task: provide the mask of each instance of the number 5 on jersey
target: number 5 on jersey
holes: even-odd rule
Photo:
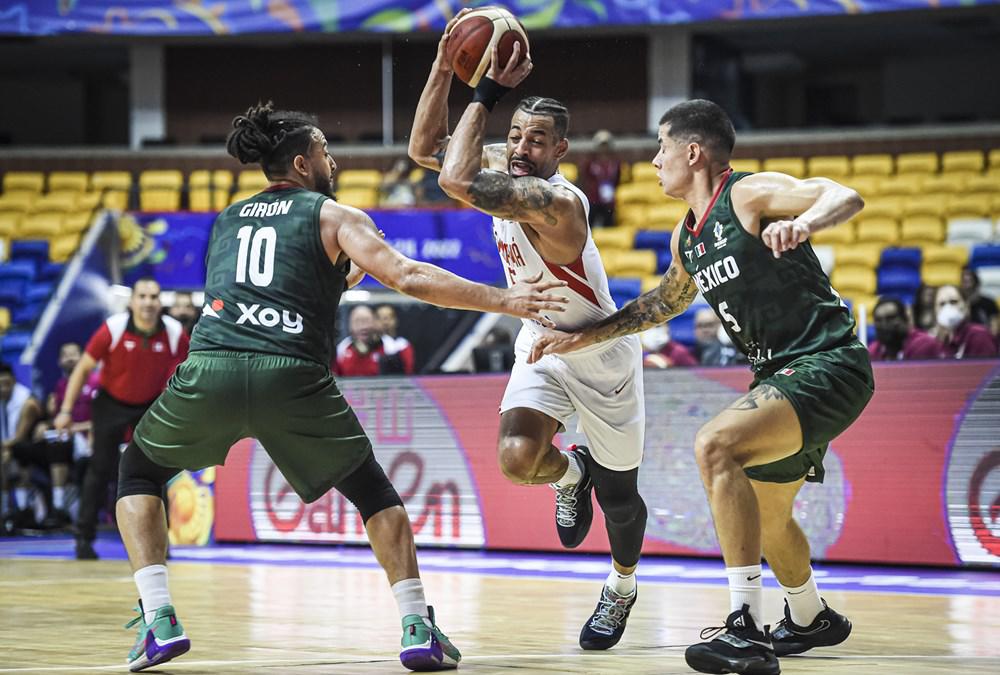
[[[728,302],[724,301],[719,304],[718,309],[723,319],[730,324],[732,331],[737,333],[741,332],[741,328],[734,316],[728,312]]]
[[[248,272],[250,281],[253,285],[261,287],[269,286],[273,278],[276,243],[276,229],[270,226],[261,227],[255,233],[253,226],[247,225],[240,228],[236,235],[240,242],[236,267],[236,283],[246,283]]]

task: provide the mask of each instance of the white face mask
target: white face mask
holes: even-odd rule
[[[732,345],[732,341],[728,333],[726,332],[724,327],[720,325],[717,331],[717,337],[719,341],[722,345],[727,347]]]
[[[649,352],[658,352],[671,341],[668,326],[665,324],[647,330],[642,333],[640,337],[641,342],[644,349]]]
[[[936,318],[938,325],[949,330],[955,329],[964,319],[964,314],[960,308],[956,305],[948,304],[941,307],[937,312]]]

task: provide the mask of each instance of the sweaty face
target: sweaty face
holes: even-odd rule
[[[138,281],[133,289],[132,295],[129,306],[135,316],[139,318],[143,323],[150,324],[157,320],[161,312],[160,293],[160,287],[157,282],[150,280]]]
[[[314,129],[312,134],[313,140],[311,144],[308,160],[312,181],[312,190],[321,194],[332,197],[334,190],[334,176],[337,166],[329,152],[324,134],[318,129]]]
[[[547,179],[556,172],[561,157],[566,151],[566,141],[556,136],[553,118],[546,116],[532,114],[519,109],[513,115],[507,141],[508,172],[513,177],[534,176]]]
[[[651,162],[657,170],[657,176],[665,195],[673,197],[681,198],[684,188],[690,183],[693,172],[690,161],[689,142],[669,137],[670,124],[660,125],[658,136],[659,150]]]

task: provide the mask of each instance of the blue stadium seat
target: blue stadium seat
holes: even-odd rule
[[[47,301],[54,291],[55,285],[51,282],[31,283],[27,288],[25,295],[25,301],[28,303],[43,301]]]
[[[65,263],[45,262],[39,269],[37,281],[49,281],[56,282],[61,276],[66,267]]]
[[[19,361],[23,350],[0,350],[0,361],[7,364],[13,365]]]
[[[15,307],[22,304],[26,282],[22,279],[11,279],[0,279],[0,305],[10,307]]]
[[[920,270],[904,267],[894,267],[886,269],[879,269],[877,279],[877,291],[879,295],[892,295],[896,296],[913,295],[921,284]]]
[[[36,302],[28,302],[12,312],[11,319],[12,325],[30,325],[36,322],[47,304],[43,300]]]
[[[34,279],[36,274],[36,263],[32,260],[11,260],[11,261],[0,265],[0,280],[21,280],[26,282]]]
[[[659,252],[665,250],[669,252],[672,233],[668,232],[651,230],[642,230],[636,233],[634,244],[634,248],[639,249],[653,249]]]
[[[969,263],[970,267],[975,269],[986,266],[1000,266],[1000,245],[980,245],[973,248]]]
[[[700,304],[696,306],[693,305],[676,317],[672,319],[668,323],[672,340],[679,342],[689,347],[693,347],[695,343],[695,332],[694,325],[696,312],[708,306]]]
[[[880,267],[885,269],[892,268],[910,268],[917,269],[921,266],[922,254],[920,249],[914,247],[900,248],[890,247],[882,250],[880,262]]]
[[[38,261],[38,263],[43,264],[48,261],[49,253],[49,245],[48,241],[33,240],[22,240],[20,241],[14,241],[11,246],[11,259],[15,260],[22,259],[32,259]]]
[[[672,261],[672,255],[670,249],[669,249],[659,251],[657,255],[657,274],[664,274],[669,267]]]
[[[25,331],[11,330],[4,335],[0,341],[0,351],[5,353],[10,352],[21,352],[26,348],[30,341],[31,335],[31,331]]]
[[[641,294],[641,280],[633,278],[611,278],[609,281],[609,289],[617,307],[621,307],[637,297]]]

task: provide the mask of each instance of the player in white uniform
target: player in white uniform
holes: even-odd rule
[[[515,343],[516,361],[502,402],[498,454],[501,470],[515,484],[552,484],[556,491],[556,528],[564,547],[578,547],[588,532],[593,514],[591,488],[595,491],[604,515],[614,564],[596,609],[581,631],[580,644],[585,649],[608,649],[620,640],[636,596],[635,573],[648,514],[637,488],[638,467],[642,458],[645,425],[640,345],[635,336],[584,352],[528,363],[527,358],[540,324],[526,321]],[[560,327],[582,327],[616,312],[603,267],[588,226],[589,204],[584,194],[556,171],[569,146],[566,137],[569,116],[565,107],[553,99],[534,97],[520,101],[512,118],[506,145],[482,146],[486,117],[498,99],[525,78],[532,68],[529,57],[518,65],[518,47],[505,68],[494,61],[450,138],[448,134],[447,101],[453,72],[444,55],[452,21],[441,40],[436,59],[418,105],[409,146],[410,157],[428,169],[441,171],[439,184],[451,196],[494,216],[493,232],[508,282],[545,277],[564,281],[568,286],[551,291],[569,298],[564,312],[548,318]],[[551,441],[576,413],[590,444],[561,452]]]

